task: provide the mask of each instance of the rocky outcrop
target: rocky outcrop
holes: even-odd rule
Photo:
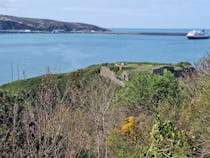
[[[181,69],[183,70],[179,70],[175,71],[175,76],[178,77],[184,77],[189,76],[187,77],[192,77],[192,75],[197,73],[197,70],[193,67],[188,67],[186,68]]]
[[[13,16],[4,15],[0,15],[0,30],[27,30],[36,31],[51,32],[55,31],[70,32],[81,32],[108,31],[107,29],[103,28],[93,25],[81,23],[63,22],[53,20],[45,19],[26,18],[17,17]]]
[[[195,68],[191,66],[184,68],[183,68],[179,70],[175,70],[174,67],[169,65],[170,66],[165,66],[155,69],[153,69],[153,74],[162,75],[164,75],[164,71],[166,70],[171,72],[174,73],[175,77],[180,78],[178,77],[183,77],[187,76],[191,77],[195,72],[196,74],[196,70]]]
[[[115,73],[108,68],[109,67],[102,66],[100,70],[100,76],[102,76],[106,78],[108,78],[114,83],[120,86],[125,87],[125,83],[117,78]]]
[[[165,66],[155,69],[153,69],[153,74],[163,75],[165,70],[172,72],[174,72],[174,67],[169,65],[170,66]]]

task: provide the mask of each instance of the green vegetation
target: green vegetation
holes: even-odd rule
[[[182,100],[182,99],[176,78],[174,76],[171,72],[165,72],[164,76],[150,74],[148,73],[138,73],[132,76],[130,80],[127,84],[126,87],[120,90],[117,98],[119,99],[120,104],[124,104],[132,109],[139,109],[136,107],[143,107],[149,109],[147,110],[152,110],[156,107],[162,102],[167,101],[172,105],[176,105],[178,106]]]
[[[175,76],[175,72],[165,71],[163,75],[153,74],[152,70],[168,65],[163,63],[159,64],[155,63],[127,63],[121,66],[110,63],[95,65],[71,73],[59,74],[48,74],[38,77],[14,82],[0,87],[0,149],[1,157],[55,157],[90,158],[141,158],[145,157],[166,158],[170,157],[177,158],[198,158],[196,157],[208,158],[210,149],[210,93],[209,58],[204,58],[202,64],[196,64],[199,69],[191,74],[187,73],[179,77]],[[125,81],[125,87],[121,87],[112,83],[110,80],[100,76],[100,66],[105,66],[109,68],[120,78],[121,73],[126,70],[130,73],[129,80]],[[172,66],[177,70],[181,70],[192,65],[186,62],[182,62]]]
[[[0,28],[1,32],[3,30],[7,32],[24,32],[24,30],[31,30],[28,32],[39,33],[40,31],[43,32],[64,33],[76,32],[78,31],[83,32],[98,31],[102,32],[105,31],[110,31],[107,29],[103,28],[93,25],[81,23],[69,22],[64,22],[47,19],[28,18],[20,17],[5,15],[0,15],[1,23]]]

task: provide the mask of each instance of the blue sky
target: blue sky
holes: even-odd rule
[[[4,14],[27,17],[43,18],[47,18],[65,21],[78,22],[82,22],[94,24],[105,27],[112,28],[180,28],[210,28],[210,0],[0,0],[0,14]]]

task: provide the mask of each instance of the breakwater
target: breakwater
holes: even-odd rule
[[[188,34],[186,33],[182,33],[166,32],[90,32],[93,34],[105,34],[120,35],[150,35],[155,36],[153,35],[160,36],[185,36]]]

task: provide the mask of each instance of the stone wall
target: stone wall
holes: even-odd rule
[[[100,70],[100,76],[102,76],[106,78],[108,78],[114,83],[120,86],[125,87],[125,83],[117,78],[115,73],[108,68],[109,67],[102,66]]]
[[[180,70],[175,70],[174,67],[170,66],[164,66],[162,67],[161,67],[157,69],[153,69],[153,74],[164,75],[164,71],[166,70],[171,72],[174,73],[175,77],[182,77],[187,76],[191,77],[192,75],[192,74],[196,73],[196,71],[194,67],[190,67],[184,68]]]

